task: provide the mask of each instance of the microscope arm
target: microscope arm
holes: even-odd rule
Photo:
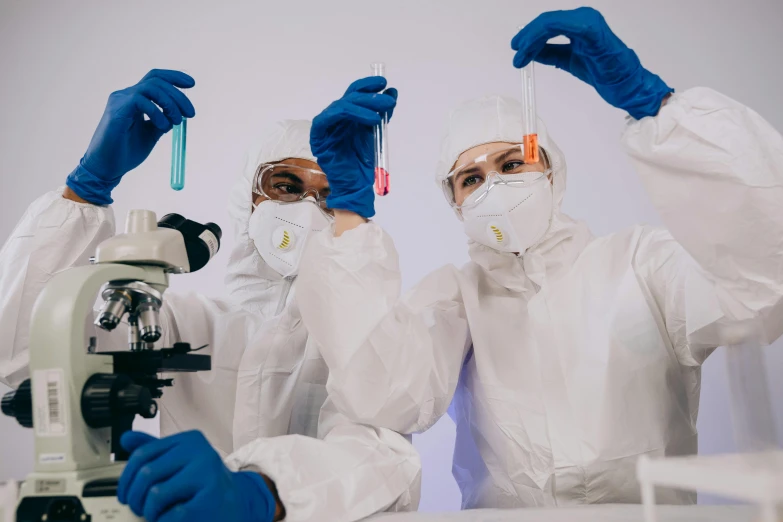
[[[32,315],[30,341],[30,367],[36,438],[36,454],[57,455],[49,460],[37,459],[35,466],[37,472],[67,471],[110,464],[109,449],[105,442],[109,435],[109,429],[92,430],[88,427],[81,414],[81,398],[84,385],[91,376],[97,373],[111,374],[113,370],[112,357],[88,354],[89,337],[86,328],[92,316],[93,305],[102,285],[113,280],[147,280],[151,275],[148,268],[116,264],[77,267],[54,276],[38,297]],[[161,272],[159,280],[167,277]]]

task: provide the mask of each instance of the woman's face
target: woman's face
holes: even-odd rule
[[[462,153],[454,164],[455,168],[472,163],[479,158],[486,155],[489,161],[485,162],[477,162],[472,166],[462,169],[449,180],[453,188],[455,201],[458,206],[462,205],[466,198],[484,183],[489,172],[496,172],[500,174],[512,172],[545,172],[548,164],[545,154],[540,154],[538,163],[532,164],[525,164],[520,148],[508,149],[512,146],[517,144],[506,142],[493,142],[476,146]]]
[[[311,176],[306,180],[301,179],[293,173],[282,170],[273,174],[270,178],[266,190],[274,198],[274,194],[303,194],[306,192],[312,193],[314,190],[324,198],[329,194],[329,186],[326,176]],[[317,163],[308,160],[293,158],[289,158],[271,164],[282,164],[316,170],[321,170]],[[262,194],[253,193],[253,207],[270,198]]]

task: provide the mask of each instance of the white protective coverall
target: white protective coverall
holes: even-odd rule
[[[639,456],[687,455],[697,452],[697,421],[701,365],[715,347],[756,336],[769,343],[777,338],[783,326],[783,138],[754,111],[710,89],[696,88],[672,96],[657,116],[629,121],[621,139],[668,230],[639,225],[598,239],[586,227],[560,212],[566,182],[566,166],[562,153],[545,132],[538,136],[552,163],[555,205],[548,233],[521,257],[470,243],[470,262],[460,269],[447,265],[429,275],[404,297],[399,298],[400,278],[393,241],[372,221],[337,237],[325,230],[310,244],[300,276],[300,310],[330,369],[327,389],[337,408],[354,421],[411,433],[428,429],[449,409],[458,426],[453,471],[463,494],[463,508],[536,506],[641,501],[634,467]],[[523,133],[517,101],[492,96],[468,103],[451,114],[437,174],[444,178],[461,153],[477,145],[492,142],[518,142]],[[666,491],[658,497],[663,503],[692,503],[693,494]]]
[[[291,278],[284,280],[263,261],[247,231],[252,208],[252,180],[259,164],[294,158],[316,161],[309,148],[310,121],[282,121],[262,140],[260,149],[250,152],[244,171],[231,193],[230,210],[236,243],[229,258],[226,282],[228,299],[217,299],[198,294],[165,293],[161,315],[163,334],[160,347],[182,340],[196,346],[209,344],[213,371],[190,374],[174,374],[175,386],[165,389],[161,404],[161,435],[194,429],[202,431],[232,469],[252,469],[267,475],[275,482],[289,520],[355,520],[379,511],[415,509],[418,505],[420,462],[409,440],[394,432],[351,424],[326,401],[325,383],[329,372],[300,319]],[[61,188],[37,199],[28,209],[0,253],[0,330],[5,340],[0,346],[0,380],[13,388],[28,376],[28,339],[33,303],[52,275],[74,266],[87,264],[97,245],[114,234],[115,222],[112,208],[78,203],[63,198]],[[126,328],[119,328],[109,335],[96,328],[99,351],[128,349]]]

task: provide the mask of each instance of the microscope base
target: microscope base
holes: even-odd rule
[[[65,522],[140,522],[144,520],[135,516],[128,507],[119,503],[116,496],[117,483],[124,464],[116,464],[111,466],[77,471],[37,473],[30,474],[21,486],[16,513],[16,522],[60,521]]]

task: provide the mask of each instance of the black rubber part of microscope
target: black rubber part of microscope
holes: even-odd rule
[[[86,512],[79,498],[75,496],[30,496],[22,499],[18,506],[16,513],[16,522],[40,522],[45,519],[48,522],[92,522],[92,516]]]
[[[87,424],[93,428],[109,427],[111,431],[111,448],[115,461],[126,461],[130,456],[121,445],[120,441],[123,434],[132,429],[134,415],[138,414],[151,419],[157,412],[157,405],[154,400],[162,395],[161,388],[172,384],[172,379],[159,379],[158,374],[162,372],[184,372],[207,371],[211,369],[211,356],[191,353],[190,346],[186,343],[177,343],[174,347],[155,350],[108,352],[101,352],[102,355],[112,355],[114,374],[96,374],[90,377],[84,386],[81,401],[82,416]]]
[[[133,416],[123,416],[115,419],[111,426],[111,446],[110,450],[114,455],[115,462],[127,461],[130,456],[129,452],[124,449],[121,444],[121,438],[124,433],[132,430]]]
[[[22,382],[17,390],[8,392],[3,396],[1,404],[2,413],[10,417],[15,418],[20,425],[27,428],[33,428],[32,405],[31,382],[29,378]]]
[[[134,382],[128,375],[120,374],[94,374],[87,381],[82,389],[81,404],[82,417],[87,425],[94,429],[103,428],[111,428],[111,451],[114,455],[115,461],[124,461],[129,458],[129,454],[120,444],[121,435],[132,429],[133,420],[136,414],[149,418],[154,417],[157,412],[157,406],[149,389]]]
[[[132,421],[133,417],[138,414],[151,419],[157,411],[157,406],[153,400],[149,390],[142,386],[135,384],[129,376],[121,374],[102,374],[98,373],[91,376],[84,385],[81,398],[81,409],[84,420],[92,428],[103,428],[112,426],[122,419],[128,418]]]
[[[135,381],[137,376],[154,376],[159,373],[207,371],[211,370],[211,356],[191,353],[187,343],[177,343],[171,348],[165,348],[158,350],[124,351],[102,352],[100,353],[112,355],[113,359],[113,365],[115,373],[129,374]],[[188,351],[184,351],[187,344]]]
[[[169,228],[179,231],[183,236],[190,266],[190,272],[194,272],[204,267],[219,249],[222,236],[222,230],[216,223],[210,223],[202,224],[189,220],[178,214],[167,214],[158,221],[158,228]],[[217,240],[217,250],[212,253],[207,245],[200,236],[205,230],[209,230]]]
[[[119,477],[107,478],[97,479],[84,484],[82,495],[83,498],[100,497],[113,497],[117,495],[118,484],[119,482]]]

